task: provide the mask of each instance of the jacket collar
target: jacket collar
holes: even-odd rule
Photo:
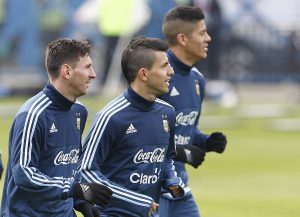
[[[48,81],[46,85],[43,90],[43,91],[46,95],[53,103],[55,105],[62,110],[66,111],[70,109],[74,103],[70,101],[66,98],[60,93],[56,90],[54,86]]]
[[[151,110],[153,106],[155,103],[155,101],[149,101],[136,93],[131,87],[128,87],[126,91],[124,93],[125,98],[127,98],[129,102],[133,104],[134,106],[143,111],[147,111]]]

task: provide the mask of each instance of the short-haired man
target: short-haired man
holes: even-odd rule
[[[1,217],[76,217],[73,207],[73,198],[103,205],[107,204],[110,199],[112,193],[110,189],[103,185],[92,183],[81,184],[73,179],[78,167],[78,162],[81,151],[81,140],[87,117],[87,109],[75,99],[86,94],[91,81],[96,77],[89,54],[91,46],[88,40],[67,39],[63,38],[49,43],[46,52],[45,64],[49,80],[43,90],[23,104],[14,119],[9,138],[9,157],[2,199],[1,212]],[[93,206],[85,206],[87,210]],[[80,205],[91,204],[86,202]]]
[[[112,189],[113,193],[111,203],[102,210],[102,216],[145,216],[154,215],[157,208],[162,186],[176,198],[181,197],[184,193],[181,179],[176,176],[172,158],[176,156],[174,141],[175,112],[173,107],[161,100],[157,99],[157,96],[167,93],[169,89],[169,81],[173,74],[173,70],[169,63],[165,51],[169,48],[163,40],[152,38],[139,37],[132,40],[123,52],[121,61],[123,74],[129,86],[122,94],[107,105],[97,114],[89,130],[85,143],[85,150],[82,162],[82,175],[88,182],[100,182]]]
[[[201,9],[197,7],[187,6],[179,6],[170,10],[165,16],[163,23],[162,29],[170,48],[167,53],[170,63],[174,70],[174,75],[170,81],[170,91],[161,98],[170,104],[175,108],[176,114],[175,141],[177,152],[175,164],[178,175],[186,185],[185,190],[187,192],[184,197],[176,200],[167,192],[163,192],[160,202],[159,213],[160,217],[199,217],[200,215],[194,199],[188,186],[188,175],[185,166],[185,162],[197,168],[204,160],[205,152],[212,151],[222,153],[225,149],[227,141],[225,136],[219,132],[215,132],[210,135],[204,134],[197,128],[204,96],[205,86],[205,81],[203,75],[193,66],[199,60],[207,58],[208,43],[212,40],[206,30],[206,26],[204,20],[204,15]]]

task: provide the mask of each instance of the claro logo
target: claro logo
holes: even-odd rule
[[[57,165],[63,164],[64,165],[70,164],[74,164],[78,162],[79,158],[79,149],[75,149],[71,150],[69,153],[65,153],[62,151],[60,151],[57,155],[54,160],[54,164]]]
[[[142,149],[138,151],[134,157],[133,161],[137,164],[142,163],[148,163],[163,162],[164,158],[165,148],[157,148],[150,152],[144,152],[144,150]]]
[[[155,168],[154,174],[135,173],[132,173],[130,176],[130,182],[136,184],[154,184],[158,181],[161,169],[157,170],[159,169]]]

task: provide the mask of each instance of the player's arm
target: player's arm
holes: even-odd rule
[[[80,212],[86,217],[96,217],[100,216],[100,212],[92,202],[88,202],[87,200],[77,199],[79,198],[74,198],[74,209]],[[99,200],[97,204],[101,206],[104,206],[108,204],[111,198],[112,191],[110,189],[103,185],[99,185],[99,189],[95,192],[98,197]],[[80,124],[80,132],[81,130],[80,139],[80,143],[82,143],[82,135],[84,131],[88,114],[88,112],[86,108],[80,103],[82,106],[80,114],[81,114],[80,119],[81,119]],[[80,182],[81,178],[80,174],[77,172],[74,178],[76,182]],[[80,151],[80,155],[81,157],[83,153],[83,149],[81,145]],[[77,171],[80,169],[81,164],[79,159]],[[101,189],[104,191],[99,191]],[[88,183],[84,183],[85,185]]]
[[[175,115],[174,114],[174,118],[173,118],[169,120],[170,126],[170,133],[169,144],[168,146],[163,168],[163,174],[161,179],[162,185],[162,187],[168,191],[175,198],[182,197],[184,194],[184,184],[181,179],[182,178],[178,177],[176,172],[175,171],[174,160],[173,160],[176,156],[176,150],[174,140],[175,117]]]
[[[193,134],[193,140],[190,145],[177,145],[176,148],[177,154],[175,160],[192,165],[195,169],[199,166],[204,162],[206,153],[206,149],[204,148],[205,142],[208,136],[204,134],[197,129],[197,124],[195,124]],[[198,115],[197,119],[198,121],[199,117]]]
[[[203,134],[200,130],[196,129],[195,128],[193,144],[200,148],[201,149],[206,152],[211,152],[211,151],[219,153],[223,153],[226,147],[227,143],[227,139],[225,135],[223,133],[219,132],[214,132],[209,135],[207,135]]]
[[[223,153],[226,147],[227,141],[226,137],[223,133],[219,132],[214,132],[209,135],[207,135],[203,133],[197,128],[201,112],[201,108],[195,123],[194,134],[194,138],[192,144],[195,145],[204,151],[207,152],[213,151],[219,153]],[[201,74],[198,79],[200,87],[200,94],[201,102],[203,102],[205,93],[205,80],[202,74]]]
[[[90,201],[101,205],[97,195],[93,193],[101,191],[104,189],[97,185],[90,185],[87,189],[78,183],[62,177],[49,177],[38,169],[40,158],[41,145],[44,144],[43,138],[45,125],[42,119],[37,115],[24,113],[19,115],[16,119],[13,125],[10,137],[10,143],[16,148],[12,157],[12,174],[16,185],[26,191],[31,192],[40,193],[42,197],[51,200],[57,200],[66,199],[70,197],[77,198]]]
[[[100,113],[93,122],[90,128],[87,136],[84,143],[84,151],[81,166],[80,173],[83,179],[88,182],[100,183],[106,186],[112,190],[113,194],[110,202],[111,206],[116,207],[122,208],[126,210],[129,210],[134,213],[138,216],[148,216],[150,210],[153,206],[153,199],[148,196],[143,194],[137,193],[126,188],[111,181],[100,171],[100,167],[108,156],[109,156],[111,147],[115,142],[115,134],[116,130],[113,126],[111,122],[100,121],[106,118],[105,113]]]
[[[206,155],[205,151],[194,145],[177,145],[176,149],[177,153],[175,160],[178,161],[185,163],[187,163],[191,165],[195,168],[197,168],[202,164],[205,159],[205,155]]]

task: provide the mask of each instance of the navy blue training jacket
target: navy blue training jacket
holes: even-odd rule
[[[169,92],[160,98],[172,105],[175,109],[176,113],[175,136],[175,142],[176,146],[183,145],[195,145],[200,147],[204,145],[205,141],[208,137],[208,135],[204,134],[198,129],[198,125],[205,89],[205,81],[203,76],[195,67],[191,67],[183,63],[175,56],[173,52],[169,50],[167,54],[170,63],[174,71],[174,76],[171,78],[170,83]],[[188,186],[188,175],[184,163],[175,160],[176,171],[183,181],[186,187],[185,188],[186,196],[190,194],[190,189]],[[174,198],[168,193],[163,193],[162,196],[170,199]]]
[[[176,176],[172,159],[176,154],[174,143],[175,112],[173,107],[158,98],[153,102],[148,101],[137,94],[129,87],[122,95],[111,102],[98,113],[93,121],[84,144],[85,149],[82,164],[82,177],[89,182],[99,182],[104,184],[111,188],[113,192],[111,203],[101,211],[106,216],[132,216],[130,217],[143,216],[148,217],[150,204],[154,201],[158,202],[160,195],[161,187],[167,187],[171,185],[179,185],[183,187],[181,179]]]
[[[62,195],[69,191],[72,182],[73,176],[78,166],[78,162],[81,149],[81,145],[82,135],[87,117],[87,110],[82,104],[71,102],[64,97],[48,82],[44,89],[39,93],[27,101],[19,110],[13,122],[10,133],[9,142],[9,157],[2,198],[1,217],[71,217],[75,216],[73,209],[73,198],[62,200]]]

